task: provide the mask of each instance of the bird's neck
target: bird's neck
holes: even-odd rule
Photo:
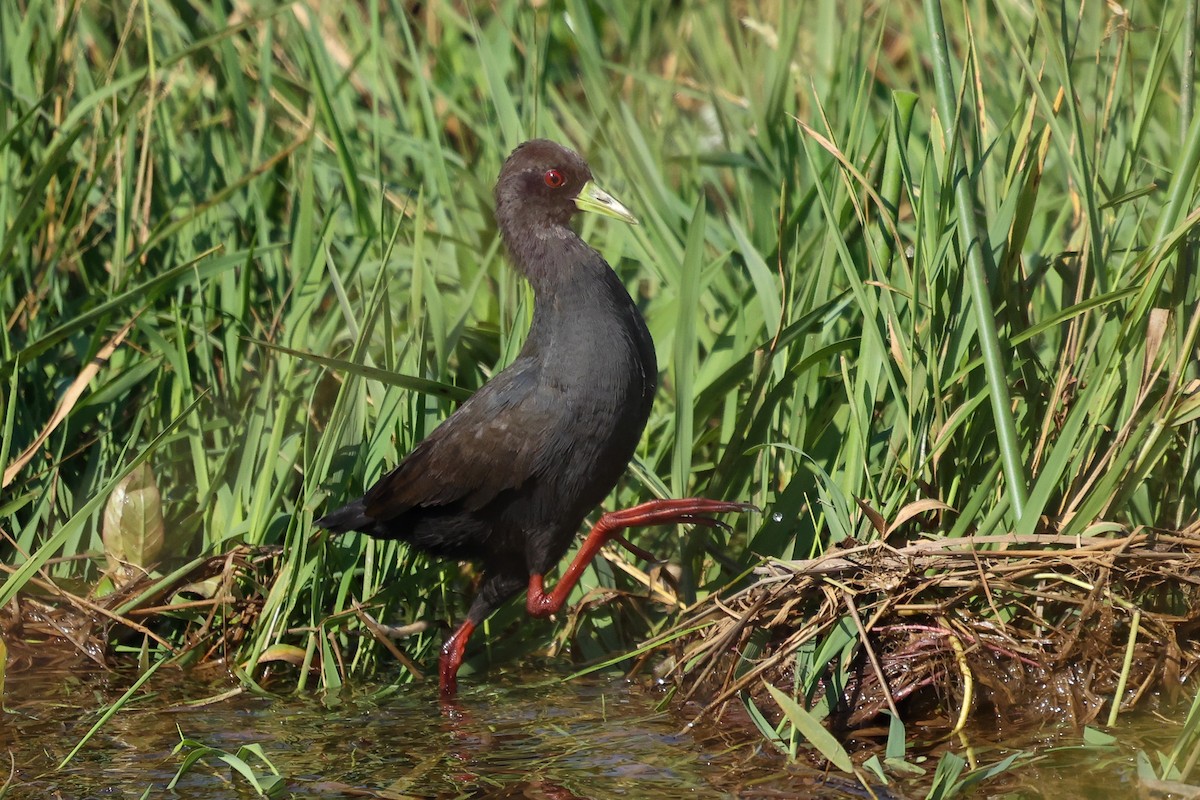
[[[504,236],[514,265],[529,281],[535,296],[532,324],[523,354],[543,360],[546,365],[560,362],[571,369],[588,369],[599,341],[608,352],[604,364],[612,364],[642,387],[640,391],[648,403],[654,392],[657,369],[653,343],[644,321],[623,284],[602,257],[567,226],[542,226],[535,230],[523,230],[520,235]]]
[[[515,229],[501,229],[515,268],[528,279],[537,296],[557,293],[576,280],[599,276],[601,270],[607,268],[600,257],[568,225],[523,226]],[[578,274],[582,266],[584,274]]]

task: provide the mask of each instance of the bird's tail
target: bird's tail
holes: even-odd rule
[[[315,521],[315,525],[324,529],[337,533],[356,531],[370,532],[374,526],[373,520],[367,516],[363,499],[359,498],[332,512]]]

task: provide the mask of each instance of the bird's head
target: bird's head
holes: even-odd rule
[[[510,155],[501,169],[496,188],[496,215],[502,230],[511,231],[521,228],[567,225],[571,217],[580,211],[593,212],[637,225],[636,219],[627,208],[597,185],[586,162],[575,152],[549,140],[535,139],[519,145]]]

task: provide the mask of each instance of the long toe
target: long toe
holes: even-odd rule
[[[631,508],[605,514],[601,521],[611,528],[616,528],[668,524],[678,522],[697,522],[701,519],[710,519],[711,515],[760,510],[755,506],[748,503],[712,500],[705,498],[682,498],[653,500]]]

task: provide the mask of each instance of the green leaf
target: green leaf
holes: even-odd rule
[[[837,769],[849,773],[853,771],[853,764],[848,753],[841,744],[818,720],[791,697],[768,682],[763,682],[791,725]]]
[[[926,796],[928,800],[945,800],[956,795],[960,790],[959,778],[966,766],[966,761],[960,756],[951,752],[945,752],[940,758],[934,775],[932,787]]]

